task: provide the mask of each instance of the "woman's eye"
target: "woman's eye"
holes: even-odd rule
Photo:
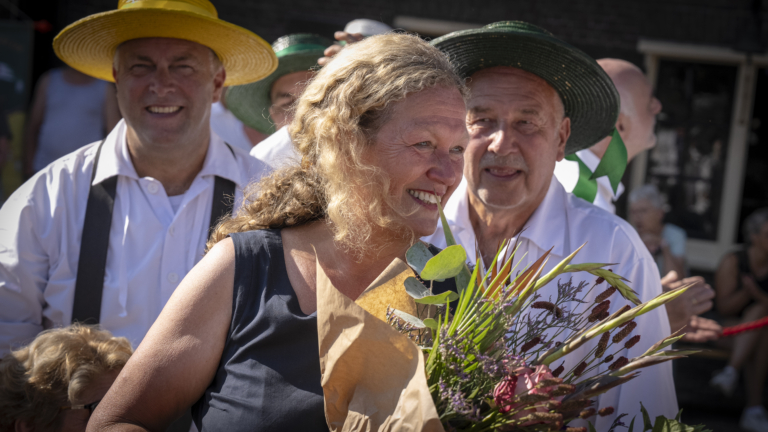
[[[431,143],[428,141],[425,141],[417,143],[413,146],[423,148],[431,147]]]
[[[461,146],[457,146],[451,149],[451,153],[457,154],[461,154],[464,153],[465,149],[465,148]]]

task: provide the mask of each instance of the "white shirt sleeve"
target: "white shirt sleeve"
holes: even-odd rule
[[[599,408],[612,406],[617,414],[627,413],[624,423],[628,425],[633,417],[637,418],[636,422],[642,421],[640,406],[641,401],[652,419],[660,415],[672,418],[677,414],[678,408],[673,378],[671,361],[642,369],[638,377],[619,387],[611,390],[599,397]],[[637,235],[633,232],[629,233],[618,228],[613,244],[614,254],[620,264],[613,267],[613,271],[629,280],[628,285],[634,289],[642,302],[650,300],[662,292],[658,270],[652,258],[645,248],[639,248],[639,237],[632,241]],[[665,306],[661,306],[635,319],[637,326],[631,335],[641,335],[640,342],[629,350],[623,349],[614,357],[624,356],[629,359],[641,355],[652,345],[670,334],[670,328]],[[592,420],[598,430],[608,430],[613,416],[604,418],[598,417]],[[629,336],[616,347],[609,348],[608,353],[612,353],[622,346],[632,336]],[[621,306],[615,305],[612,309],[616,310]]]
[[[47,284],[50,265],[49,254],[40,236],[54,237],[56,229],[52,226],[51,219],[43,217],[39,210],[46,207],[48,195],[45,190],[45,178],[39,175],[26,183],[9,198],[0,210],[0,356],[8,353],[12,348],[16,348],[30,341],[43,329],[42,314],[44,302],[43,293]]]

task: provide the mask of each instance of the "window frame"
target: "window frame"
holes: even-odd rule
[[[644,55],[646,74],[652,86],[656,88],[660,60],[687,61],[698,63],[737,66],[737,77],[727,150],[723,182],[723,191],[738,191],[738,193],[724,193],[720,202],[717,239],[713,241],[696,239],[688,239],[686,249],[688,266],[692,268],[707,271],[716,270],[722,257],[737,246],[738,227],[748,147],[747,143],[753,108],[757,68],[768,67],[768,55],[755,55],[750,58],[745,54],[728,48],[677,43],[644,39],[640,39],[636,49]],[[648,152],[642,152],[632,162],[632,172],[626,194],[646,183]]]

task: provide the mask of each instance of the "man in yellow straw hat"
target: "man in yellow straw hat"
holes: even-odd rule
[[[0,211],[0,355],[33,338],[43,329],[76,321],[96,323],[138,345],[181,280],[203,255],[210,227],[232,208],[232,195],[236,205],[242,198],[242,188],[265,171],[263,164],[211,134],[209,120],[211,105],[220,98],[223,86],[251,83],[270,74],[278,64],[271,46],[254,33],[218,19],[214,6],[208,0],[120,0],[117,10],[91,15],[65,28],[54,40],[54,51],[68,65],[91,76],[115,82],[119,106],[124,118],[103,141],[86,146],[58,160],[35,175],[11,196]]]

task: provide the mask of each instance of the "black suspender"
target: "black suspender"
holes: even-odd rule
[[[95,157],[81,241],[75,287],[72,322],[95,324],[100,322],[102,295],[114,203],[118,176],[110,177],[97,184],[93,184],[97,169],[103,142],[99,144]],[[235,192],[235,183],[221,177],[215,177],[209,232],[213,229],[220,219],[232,212]],[[227,144],[230,151],[236,157],[232,148]]]

